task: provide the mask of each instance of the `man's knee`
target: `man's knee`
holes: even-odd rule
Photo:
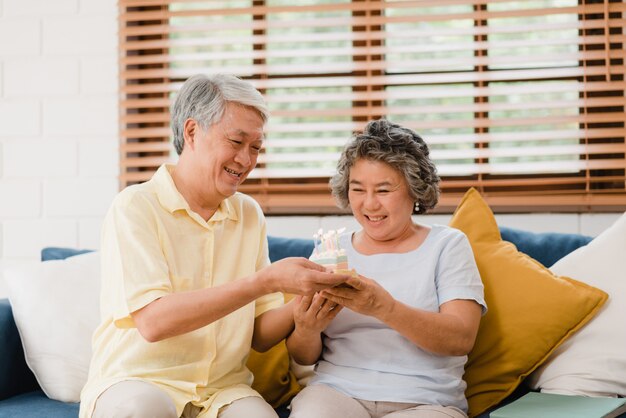
[[[143,417],[166,418],[177,418],[175,405],[169,396],[153,384],[137,381],[125,381],[114,385],[101,394],[96,402],[93,417],[96,418],[136,418]]]
[[[277,414],[271,406],[260,397],[251,396],[236,400],[227,406],[221,409],[218,418],[246,418],[250,417],[261,418],[278,418]]]

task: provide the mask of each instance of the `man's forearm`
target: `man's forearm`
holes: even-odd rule
[[[147,341],[154,342],[193,331],[216,321],[253,301],[264,294],[261,284],[256,281],[255,276],[234,281],[217,287],[178,293],[173,293],[158,299],[131,314],[138,330]]]

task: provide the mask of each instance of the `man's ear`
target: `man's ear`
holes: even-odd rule
[[[183,132],[185,147],[190,147],[190,149],[195,149],[195,143],[196,135],[199,133],[200,127],[197,122],[197,121],[189,117],[184,123],[184,128]]]

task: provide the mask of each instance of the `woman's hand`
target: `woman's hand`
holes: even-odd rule
[[[295,331],[303,334],[314,334],[319,335],[330,323],[340,311],[342,307],[316,293],[314,296],[297,296],[295,301],[296,305],[294,308]]]
[[[331,301],[359,313],[371,316],[376,318],[396,331],[419,347],[434,354],[458,356],[467,355],[472,348],[477,334],[481,315],[481,306],[473,300],[465,300],[459,299],[446,302],[441,305],[438,312],[432,312],[409,306],[397,300],[376,282],[362,276],[348,279],[345,283],[353,288],[343,285],[321,291],[321,295]]]
[[[322,350],[322,342],[321,333],[337,315],[342,307],[335,304],[322,297],[318,292],[312,296],[297,296],[295,300],[296,304],[293,311],[295,325],[295,329],[287,339],[286,343],[290,354],[297,363],[303,365],[307,365],[314,364],[320,357]]]
[[[392,312],[396,301],[393,296],[375,281],[360,275],[357,277],[352,277],[346,281],[344,285],[323,290],[321,293],[322,296],[338,305],[344,306],[355,312],[365,315],[375,317],[382,320]]]

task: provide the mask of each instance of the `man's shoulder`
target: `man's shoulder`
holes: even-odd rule
[[[113,205],[123,205],[125,206],[133,204],[140,204],[140,201],[147,205],[156,199],[156,194],[150,182],[143,182],[145,183],[136,184],[128,186],[119,192],[115,198],[114,197]]]
[[[147,189],[143,183],[126,187],[116,195],[111,204],[104,219],[104,229],[116,230],[121,225],[128,225],[128,222],[135,224],[140,224],[147,221],[151,226],[153,223],[150,219],[158,216],[158,202],[155,195]]]
[[[240,192],[238,192],[228,198],[228,200],[235,209],[240,214],[247,215],[251,215],[255,214],[257,215],[264,216],[260,205],[255,199],[250,196]]]

